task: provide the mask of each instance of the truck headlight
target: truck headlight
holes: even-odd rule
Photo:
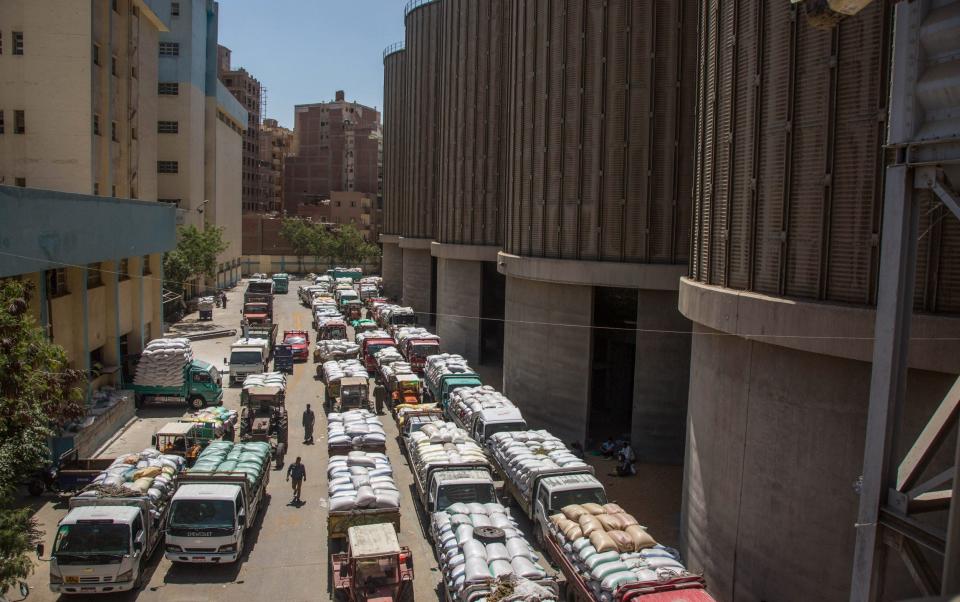
[[[119,582],[123,582],[130,581],[133,576],[133,569],[121,573],[117,576],[115,581]]]
[[[227,545],[219,546],[218,551],[220,553],[231,553],[235,552],[237,548],[236,544],[231,544]]]
[[[181,546],[169,544],[166,544],[165,548],[166,552],[179,553],[183,551],[181,547]]]

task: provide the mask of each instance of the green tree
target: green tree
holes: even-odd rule
[[[314,229],[310,223],[303,219],[297,218],[285,218],[281,224],[280,235],[291,247],[295,255],[298,259],[299,271],[303,273],[303,257],[312,253],[316,246],[316,236]]]
[[[323,257],[329,261],[334,251],[336,241],[333,235],[328,231],[324,225],[318,224],[314,224],[312,228],[311,248],[310,252],[318,265]]]
[[[15,508],[14,502],[17,485],[26,480],[49,461],[48,438],[54,435],[57,427],[84,416],[83,404],[85,376],[82,371],[70,368],[64,349],[48,341],[42,329],[28,312],[31,288],[23,282],[8,279],[0,284],[0,591],[4,591],[32,572],[32,564],[28,555],[42,535],[29,509]]]
[[[193,225],[179,228],[177,247],[164,255],[164,278],[169,289],[182,293],[186,281],[196,277],[204,277],[215,279],[217,275],[217,257],[229,248],[229,244],[223,240],[224,228],[208,225],[202,230]]]
[[[362,263],[367,260],[375,258],[379,255],[379,248],[375,245],[367,241],[355,226],[351,225],[345,225],[336,233],[336,241],[333,246],[335,250],[334,254],[337,261],[355,264]]]

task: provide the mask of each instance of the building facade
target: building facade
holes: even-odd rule
[[[182,209],[180,223],[202,227],[207,224],[224,228],[224,241],[230,246],[219,256],[216,283],[198,283],[200,288],[229,286],[240,279],[243,150],[244,134],[248,121],[247,111],[218,79],[218,5],[211,0],[163,0],[164,16],[169,19],[169,31],[162,33],[159,43],[158,118],[156,129],[159,140],[159,149],[156,166],[159,200]]]
[[[370,242],[376,242],[379,237],[382,219],[382,212],[378,211],[376,195],[369,193],[338,191],[333,191],[330,199],[316,202],[302,203],[297,207],[297,216],[310,218],[315,221],[339,225],[350,225],[354,227]]]
[[[382,138],[379,112],[375,109],[353,102],[346,102],[344,91],[336,91],[335,101],[295,106],[294,155],[287,158],[284,171],[284,210],[292,216],[301,203],[318,202],[329,198],[333,191],[358,192],[380,195],[381,189],[381,152]]]
[[[260,82],[243,68],[234,69],[231,64],[231,49],[218,45],[218,70],[221,81],[247,112],[247,121],[243,136],[243,145],[242,202],[244,211],[262,212],[268,210],[268,203],[264,193],[263,177],[264,171],[261,166],[260,147],[262,88]]]
[[[265,205],[264,210],[268,212],[278,212],[282,210],[284,193],[284,174],[286,161],[292,152],[293,146],[293,132],[289,129],[282,126],[274,119],[264,119],[260,132],[259,155],[259,163],[261,167],[261,174],[260,183]]]

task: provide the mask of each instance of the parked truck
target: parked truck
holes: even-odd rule
[[[360,347],[360,352],[366,369],[372,374],[376,372],[378,367],[378,363],[375,354],[383,349],[394,345],[394,340],[385,330],[374,330],[361,333],[356,335],[356,340]]]
[[[443,354],[435,356],[429,356],[426,360],[424,375],[426,385],[424,403],[437,403],[445,409],[451,393],[460,387],[477,387],[483,384],[479,376],[469,367],[464,359],[460,355]]]
[[[175,562],[192,563],[232,563],[239,559],[262,505],[269,480],[269,458],[259,463],[260,469],[251,468],[244,473],[238,470],[194,469],[182,475],[177,489],[170,504],[171,508],[166,525],[165,558]],[[215,448],[209,446],[198,460],[197,466],[201,466],[204,455],[211,457]],[[257,444],[240,443],[241,448]],[[238,465],[244,462],[242,453],[239,460]],[[247,462],[251,467],[258,462]]]
[[[426,357],[440,354],[440,337],[421,328],[409,327],[404,327],[396,330],[395,335],[397,346],[415,373],[423,375]]]
[[[272,324],[273,318],[273,310],[272,295],[269,301],[256,297],[262,297],[262,295],[255,295],[249,300],[245,300],[243,308],[243,319],[248,324]]]
[[[290,279],[288,274],[284,273],[277,273],[272,276],[273,286],[274,284],[273,292],[276,294],[287,294],[289,289],[289,283]]]
[[[416,489],[422,506],[428,515],[434,512],[444,510],[452,504],[459,502],[466,503],[476,502],[481,503],[496,502],[497,498],[491,471],[491,464],[479,446],[467,437],[466,433],[451,423],[441,423],[426,425],[409,435],[405,442],[405,447],[409,455]],[[457,441],[457,453],[452,453],[441,443],[429,443],[433,428],[439,428],[452,435],[451,439]]]
[[[241,338],[231,345],[230,356],[228,362],[230,385],[242,384],[246,377],[252,374],[260,374],[267,370],[269,363],[269,343],[266,339],[246,338]]]
[[[136,407],[141,407],[150,402],[179,403],[186,403],[195,409],[200,409],[209,405],[221,405],[223,400],[223,393],[221,375],[217,368],[206,362],[194,359],[182,367],[182,380],[178,385],[144,383],[142,379],[140,384],[136,382],[129,387],[134,391]]]
[[[507,431],[525,431],[528,427],[519,409],[507,398],[489,386],[461,387],[453,390],[449,396],[449,402],[445,408],[445,413],[449,419],[465,430],[473,439],[482,445],[486,445],[490,437],[497,433]]]
[[[268,355],[272,355],[276,345],[278,330],[278,324],[268,323],[258,323],[256,324],[248,324],[244,326],[244,333],[243,338],[252,339],[262,339],[267,341],[268,349]]]
[[[269,279],[265,277],[252,279],[248,283],[245,295],[252,293],[274,295],[274,288],[275,284],[273,280]]]

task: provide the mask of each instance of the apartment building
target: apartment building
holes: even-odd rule
[[[286,160],[284,174],[284,210],[293,215],[301,203],[316,202],[331,198],[332,191],[360,192],[379,195],[381,191],[382,137],[380,113],[374,108],[346,101],[344,91],[337,91],[334,101],[295,106],[294,155]]]
[[[223,227],[225,240],[230,246],[218,259],[217,283],[198,283],[204,286],[224,286],[235,283],[240,278],[243,148],[243,137],[248,121],[247,111],[218,79],[218,4],[212,0],[159,0],[170,25],[168,31],[161,34],[159,42],[158,118],[156,126],[159,148],[156,166],[159,199],[181,209],[179,223],[200,226],[207,224]]]
[[[265,175],[260,163],[260,143],[262,88],[260,82],[243,68],[233,69],[231,65],[231,50],[221,45],[218,48],[218,73],[221,81],[247,112],[247,121],[243,139],[242,200],[243,210],[261,212],[267,210],[267,202],[264,193],[262,179]]]
[[[333,191],[329,199],[301,203],[297,209],[297,215],[317,221],[339,225],[353,225],[369,242],[377,242],[381,228],[381,218],[382,212],[378,210],[378,198],[376,194],[351,191]]]
[[[259,155],[261,193],[264,202],[264,210],[270,212],[280,212],[283,206],[284,182],[284,170],[287,157],[291,154],[293,146],[293,131],[282,126],[274,119],[264,119],[260,130]]]

